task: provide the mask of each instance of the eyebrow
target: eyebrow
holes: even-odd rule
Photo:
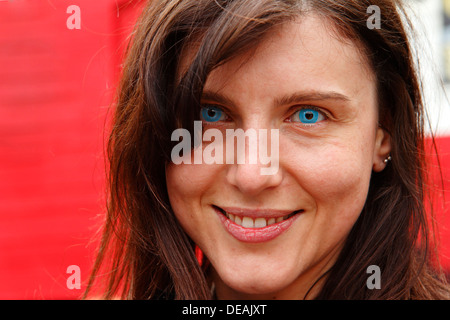
[[[205,90],[206,91],[203,91],[201,99],[206,100],[214,101],[222,105],[225,105],[235,107],[235,103],[230,99],[226,96],[218,92],[209,91]]]
[[[334,91],[308,91],[304,92],[297,92],[290,95],[284,96],[275,100],[275,106],[287,105],[295,103],[301,101],[323,101],[330,100],[346,102],[350,102],[352,100],[345,95]]]
[[[317,91],[313,90],[313,91],[296,92],[292,94],[280,97],[275,99],[274,105],[277,106],[287,105],[297,103],[301,101],[323,101],[330,100],[346,102],[350,102],[351,100],[348,96],[334,91]],[[202,99],[205,100],[215,101],[216,102],[223,105],[235,107],[235,103],[229,98],[221,93],[205,90],[202,95]]]

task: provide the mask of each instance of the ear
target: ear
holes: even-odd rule
[[[387,163],[384,161],[389,157],[391,150],[391,137],[388,132],[384,129],[380,127],[377,128],[374,153],[373,164],[373,171],[380,172],[385,169]]]

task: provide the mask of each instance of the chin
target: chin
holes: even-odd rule
[[[276,295],[276,293],[283,290],[295,281],[298,273],[275,266],[271,266],[263,267],[260,263],[255,269],[255,264],[251,264],[248,268],[242,267],[237,267],[237,263],[235,261],[234,266],[236,268],[223,268],[227,270],[216,270],[216,272],[222,282],[228,287],[237,293],[241,293],[243,295],[250,295],[261,296]],[[261,297],[265,299],[269,297]]]
[[[289,286],[290,282],[285,280],[283,281],[278,281],[273,279],[247,278],[242,278],[238,279],[234,278],[232,279],[223,279],[226,285],[236,293],[235,297],[239,297],[239,295],[241,299],[264,299],[269,300],[275,298],[279,292]]]

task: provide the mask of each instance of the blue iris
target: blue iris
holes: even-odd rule
[[[320,115],[318,111],[313,109],[303,109],[299,111],[299,116],[300,122],[308,124],[314,124],[314,123],[318,122],[319,118]]]
[[[201,115],[203,119],[207,122],[216,122],[222,119],[223,111],[220,109],[216,107],[212,106],[208,106],[206,107],[202,107],[201,111]]]

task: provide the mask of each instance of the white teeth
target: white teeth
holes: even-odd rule
[[[284,220],[288,218],[288,216],[281,217],[275,218],[258,218],[254,219],[250,217],[242,217],[227,213],[226,214],[226,215],[230,220],[239,225],[245,228],[261,228],[277,223],[281,222]]]
[[[242,222],[242,227],[247,228],[253,228],[254,226],[254,222],[252,218],[247,217],[243,217]]]
[[[254,227],[257,228],[261,228],[266,226],[267,224],[267,222],[265,218],[259,218],[255,219],[254,223]]]

